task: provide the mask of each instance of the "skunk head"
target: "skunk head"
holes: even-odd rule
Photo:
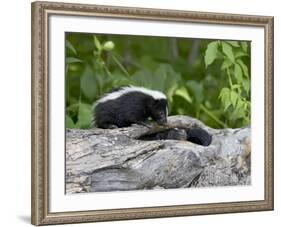
[[[147,102],[148,111],[149,113],[153,120],[154,120],[159,124],[163,125],[163,124],[167,123],[167,117],[168,113],[167,100],[165,99],[152,99]]]

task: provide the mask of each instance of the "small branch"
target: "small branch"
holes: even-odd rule
[[[179,52],[177,42],[177,38],[170,38],[170,42],[171,50],[173,58],[178,58],[179,54]]]
[[[200,107],[201,110],[203,111],[211,118],[221,126],[224,128],[227,128],[228,127],[225,123],[221,121],[214,115],[205,107],[203,107],[205,106],[201,104]]]
[[[128,77],[130,77],[130,74],[128,72],[118,59],[112,54],[111,56],[114,61],[123,73]]]
[[[188,57],[187,63],[189,64],[187,65],[192,65],[190,66],[194,65],[194,64],[199,52],[200,42],[201,41],[197,39],[195,40],[194,40],[192,45],[190,53]]]

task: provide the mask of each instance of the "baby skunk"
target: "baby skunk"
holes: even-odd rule
[[[206,131],[200,128],[192,128],[188,129],[180,128],[173,128],[162,132],[160,132],[153,134],[144,136],[140,139],[145,140],[180,140],[187,141],[203,146],[208,146],[211,144],[212,140],[212,135],[210,134]]]
[[[107,128],[126,127],[132,124],[141,124],[145,125],[149,117],[150,117],[154,120],[159,124],[164,125],[167,121],[168,109],[166,96],[161,92],[140,87],[129,86],[115,89],[105,95],[101,98],[95,103],[94,112],[94,123],[96,127],[107,129]]]
[[[206,131],[202,129],[198,128],[193,128],[195,129],[190,129],[186,130],[187,135],[187,139],[186,140],[199,145],[205,146],[209,146],[211,144],[212,140],[212,135],[211,135]]]

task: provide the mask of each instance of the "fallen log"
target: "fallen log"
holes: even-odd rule
[[[214,129],[206,126],[201,122],[196,119],[186,116],[170,116],[166,126],[161,126],[154,124],[148,126],[136,125],[127,128],[107,129],[102,129],[94,128],[85,130],[75,129],[66,129],[66,193],[90,192],[103,191],[119,191],[130,190],[159,189],[220,186],[245,185],[250,184],[251,168],[250,156],[251,148],[251,131],[250,127],[231,129]],[[208,146],[202,146],[183,140],[144,140],[143,137],[175,128],[187,129],[194,128],[200,128],[205,130],[212,135],[212,143]]]

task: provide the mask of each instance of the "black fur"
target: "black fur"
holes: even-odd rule
[[[200,145],[207,146],[211,144],[212,140],[212,136],[206,131],[202,129],[198,128],[193,128],[195,129],[190,129],[186,130],[187,134],[187,141],[189,141]]]
[[[177,128],[173,128],[165,131],[156,133],[154,134],[142,136],[140,139],[143,140],[184,140],[200,145],[204,146],[208,146],[211,144],[212,140],[212,136],[206,131],[202,129],[198,128],[190,129]]]
[[[154,137],[157,140],[164,140],[168,139],[173,140],[185,140],[187,139],[187,135],[186,130],[177,128],[173,128],[165,131],[154,134],[153,138]]]
[[[102,128],[126,127],[132,124],[145,124],[148,120],[149,116],[160,124],[163,124],[167,122],[166,111],[167,103],[167,99],[160,99],[156,100],[151,96],[141,92],[137,91],[133,91],[122,95],[114,100],[108,100],[104,102],[97,103],[94,110],[94,122],[97,127]],[[115,89],[113,93],[121,89]]]

